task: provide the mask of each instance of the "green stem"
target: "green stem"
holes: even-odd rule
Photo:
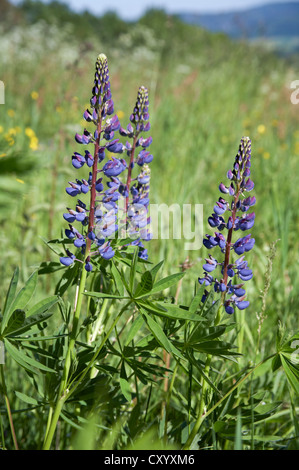
[[[6,384],[5,379],[3,364],[0,364],[1,378],[2,387],[1,387],[3,394],[6,406],[9,421],[12,437],[14,444],[15,450],[19,450],[15,431],[13,421],[12,414],[8,397]]]
[[[53,414],[51,420],[48,420],[48,424],[50,422],[44,443],[43,448],[45,450],[49,450],[52,442],[61,411],[68,394],[67,388],[69,376],[72,360],[72,356],[78,331],[79,321],[87,276],[87,272],[83,264],[82,268],[77,300],[74,313],[72,329],[70,335],[70,339],[66,356],[62,378],[59,389],[57,401],[55,406],[54,411],[50,409],[50,413]]]

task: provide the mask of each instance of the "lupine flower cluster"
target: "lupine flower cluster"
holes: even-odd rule
[[[254,225],[255,213],[248,213],[249,209],[256,203],[256,197],[245,194],[254,189],[254,183],[250,178],[251,156],[251,140],[247,137],[242,137],[239,149],[234,161],[233,169],[228,171],[227,176],[229,182],[226,186],[222,183],[218,186],[221,194],[231,197],[231,204],[222,195],[215,204],[213,213],[208,219],[209,225],[216,230],[213,236],[208,234],[203,241],[205,247],[209,250],[218,247],[223,255],[223,260],[219,261],[210,254],[203,265],[204,276],[199,278],[199,283],[208,286],[213,285],[215,292],[221,293],[221,299],[226,312],[231,315],[236,307],[241,310],[248,308],[249,302],[246,298],[246,292],[244,288],[244,283],[252,278],[253,274],[245,258],[245,254],[253,248],[255,241],[250,234],[239,237],[234,243],[232,239],[233,232],[239,231],[244,232],[251,229]],[[213,274],[217,267],[221,274],[217,277]],[[206,289],[202,301],[206,300],[208,293]],[[238,256],[234,261],[232,258],[233,253]],[[226,212],[228,216],[226,221],[224,217]],[[226,237],[223,232],[227,232]]]
[[[149,218],[143,214],[148,212],[150,172],[148,165],[154,158],[147,149],[152,141],[151,137],[145,138],[140,134],[150,129],[148,106],[148,93],[146,87],[140,87],[136,103],[127,128],[122,128],[118,117],[114,112],[114,103],[112,99],[107,58],[104,54],[100,54],[97,60],[94,81],[90,103],[91,109],[87,109],[83,115],[87,123],[94,123],[95,129],[93,133],[85,128],[82,135],[76,134],[75,141],[83,146],[93,145],[93,153],[86,149],[81,152],[74,152],[72,159],[73,168],[80,170],[85,164],[89,171],[86,179],[82,178],[70,181],[66,191],[71,197],[78,198],[74,209],[69,207],[63,216],[70,226],[65,231],[67,238],[72,239],[75,248],[79,248],[84,256],[85,268],[88,272],[92,270],[91,257],[100,256],[107,260],[115,256],[115,250],[110,242],[119,232],[119,220],[124,224],[126,234],[134,238],[133,244],[138,246],[140,258],[147,259],[147,251],[144,247],[142,241],[150,238],[148,230]],[[77,258],[70,250],[66,250],[66,255],[60,258],[61,263],[69,267]],[[136,178],[132,179],[132,173],[135,163],[140,167],[140,173]],[[116,132],[128,139],[124,145],[116,136]],[[90,194],[90,201],[89,206],[82,199],[85,194]],[[77,229],[72,225],[79,221],[81,228]],[[135,154],[138,146],[140,150],[136,158]],[[138,208],[134,209],[136,203]]]

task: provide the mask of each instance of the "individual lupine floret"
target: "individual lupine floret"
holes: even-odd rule
[[[235,307],[242,310],[248,307],[249,302],[246,298],[246,292],[243,283],[232,285],[232,279],[236,277],[245,282],[251,279],[253,275],[252,270],[248,268],[248,264],[243,255],[234,261],[232,257],[233,252],[239,256],[250,251],[255,243],[255,239],[249,234],[239,238],[233,243],[232,236],[235,231],[247,231],[253,227],[255,219],[255,213],[246,213],[256,202],[256,198],[252,196],[245,196],[245,193],[251,191],[254,187],[254,182],[250,179],[251,155],[251,140],[247,137],[242,137],[234,163],[233,168],[226,173],[230,182],[228,186],[221,182],[218,190],[223,194],[232,198],[230,205],[224,197],[220,197],[215,205],[213,214],[208,218],[208,222],[211,227],[219,230],[212,235],[207,234],[203,241],[204,246],[209,250],[218,247],[225,258],[219,261],[210,254],[203,265],[204,276],[199,278],[199,283],[208,286],[214,285],[214,291],[220,293],[222,303],[227,313],[232,314]],[[220,268],[220,278],[214,277],[214,272]],[[209,291],[205,291],[203,302],[206,298]],[[228,212],[227,220],[222,216]],[[227,230],[226,237],[222,232]]]

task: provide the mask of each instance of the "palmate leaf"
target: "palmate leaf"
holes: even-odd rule
[[[59,298],[56,296],[50,296],[49,298],[43,299],[37,303],[33,306],[26,312],[24,310],[18,309],[13,312],[10,318],[6,327],[3,332],[2,337],[21,335],[22,334],[29,331],[32,327],[43,322],[52,316],[53,312],[48,311],[58,302]]]
[[[160,345],[162,347],[168,352],[180,358],[180,359],[184,359],[184,357],[181,353],[171,342],[167,337],[164,332],[161,326],[154,320],[152,318],[150,315],[148,315],[144,309],[141,309],[141,312],[145,320],[148,327],[155,338]]]

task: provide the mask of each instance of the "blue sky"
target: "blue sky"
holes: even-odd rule
[[[162,8],[170,13],[185,12],[203,13],[216,12],[222,12],[234,10],[243,10],[249,8],[271,3],[287,3],[288,0],[209,0],[148,0],[64,0],[64,2],[77,11],[86,9],[96,14],[101,15],[107,11],[116,11],[118,15],[126,20],[134,20],[138,18],[149,8],[153,7],[158,8]],[[19,3],[16,0],[12,3]]]

